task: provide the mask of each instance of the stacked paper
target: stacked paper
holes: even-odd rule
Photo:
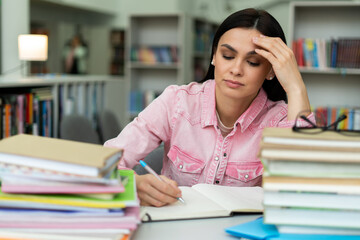
[[[15,239],[47,239],[127,239],[139,222],[139,205],[137,197],[133,170],[117,170],[117,165],[122,154],[121,150],[108,148],[98,145],[27,135],[18,135],[0,141],[0,174],[1,180],[0,203],[0,236]]]

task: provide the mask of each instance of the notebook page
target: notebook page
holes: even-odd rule
[[[161,207],[141,207],[141,219],[144,221],[148,221],[150,220],[146,214],[150,215],[152,221],[161,220],[189,219],[196,218],[201,218],[223,216],[229,216],[230,212],[200,193],[190,187],[179,187],[182,192],[182,197],[186,203],[184,204],[178,201],[170,205],[165,206]]]
[[[260,187],[235,187],[215,185],[205,184],[198,184],[192,187],[201,193],[219,204],[229,211],[240,212],[263,212],[262,200],[263,202],[263,189]]]

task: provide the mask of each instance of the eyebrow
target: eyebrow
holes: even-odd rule
[[[238,51],[228,44],[223,44],[220,46],[225,47],[232,51],[236,53],[238,53]],[[256,50],[253,50],[249,52],[248,51],[247,55],[255,55],[256,53],[256,55],[258,54],[254,51]]]

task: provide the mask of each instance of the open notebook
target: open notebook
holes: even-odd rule
[[[198,184],[191,187],[180,187],[185,204],[179,202],[169,205],[157,208],[158,207],[141,207],[141,218],[143,222],[150,221],[202,218],[219,217],[231,216],[235,212],[262,212],[263,210],[262,202],[263,198],[263,189],[260,187],[234,187],[204,184]]]

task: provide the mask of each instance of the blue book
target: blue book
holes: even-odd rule
[[[337,66],[337,47],[338,43],[337,40],[332,39],[331,42],[331,67],[336,68]]]
[[[269,237],[274,236],[278,236],[279,234],[277,229],[274,225],[268,224],[264,224],[263,222],[263,218],[261,217],[253,221],[241,224],[226,228],[225,231],[230,234],[234,236],[243,238],[259,240],[267,239]]]
[[[348,123],[347,130],[353,130],[354,128],[354,109],[349,109],[348,114]]]
[[[269,224],[265,224],[263,221],[263,216],[253,221],[241,224],[226,228],[225,231],[230,234],[234,236],[254,240],[360,240],[360,235],[334,235],[312,234],[299,234],[279,233],[275,225]]]
[[[312,57],[313,61],[312,64],[313,67],[318,68],[319,66],[318,51],[319,51],[318,48],[316,41],[313,41],[313,48]]]
[[[330,235],[310,234],[280,234],[278,235],[279,236],[266,238],[266,240],[359,240],[360,238],[360,236],[356,236],[338,235]]]

